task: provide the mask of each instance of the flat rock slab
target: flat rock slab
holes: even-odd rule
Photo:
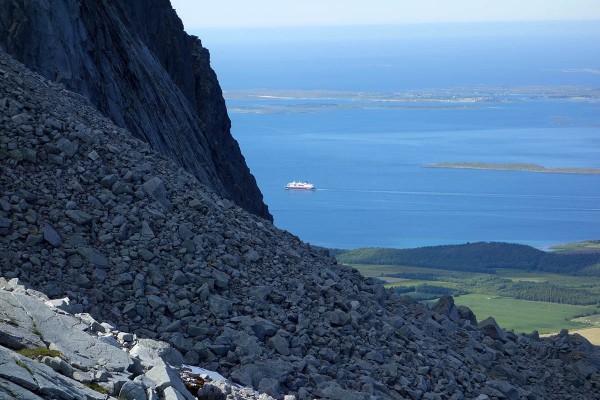
[[[151,370],[146,373],[147,377],[156,383],[157,390],[162,391],[165,395],[165,399],[171,398],[176,399],[195,400],[195,398],[186,388],[183,382],[180,380],[178,372],[169,366],[161,360],[156,360],[155,366]],[[171,393],[171,397],[167,396],[167,393]]]
[[[45,342],[49,342],[64,355],[70,364],[82,369],[87,369],[101,363],[108,371],[126,371],[133,363],[132,359],[127,354],[117,347],[99,340],[82,330],[88,327],[77,319],[69,315],[65,315],[49,308],[40,300],[24,295],[2,291],[0,291],[0,302],[3,312],[11,320],[24,329],[32,331],[36,329],[43,338]],[[100,356],[102,360],[97,359]]]
[[[61,375],[48,366],[23,357],[10,350],[0,347],[0,395],[7,392],[14,398],[25,399],[51,398],[70,399],[77,399],[82,398],[82,394],[86,400],[104,400],[106,396],[88,388],[76,381]]]
[[[40,347],[45,345],[39,336],[27,329],[25,329],[8,320],[2,318],[2,314],[4,314],[4,304],[0,300],[0,345],[15,350],[19,350],[25,348],[31,348]]]

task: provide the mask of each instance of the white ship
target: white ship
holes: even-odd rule
[[[285,187],[285,189],[306,190],[314,190],[315,188],[314,184],[313,184],[306,182],[295,181],[288,183]]]

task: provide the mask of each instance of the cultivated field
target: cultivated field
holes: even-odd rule
[[[531,332],[536,330],[543,334],[556,333],[562,329],[579,330],[583,327],[600,326],[600,309],[597,305],[578,305],[539,301],[530,301],[503,296],[501,291],[495,290],[487,294],[484,287],[466,287],[465,284],[479,278],[483,280],[490,277],[495,277],[509,279],[514,282],[546,282],[568,288],[584,288],[598,294],[600,300],[600,279],[592,277],[576,276],[542,272],[528,272],[520,270],[500,269],[494,274],[475,273],[395,265],[354,265],[363,275],[381,280],[386,287],[398,287],[408,295],[421,300],[433,301],[441,295],[429,292],[407,291],[411,287],[419,288],[427,285],[441,288],[445,288],[454,294],[456,304],[469,306],[480,321],[492,315],[503,328],[517,332]],[[598,339],[596,335],[600,335],[600,329],[582,329],[581,334],[594,340]],[[385,276],[394,274],[403,274],[414,279]]]
[[[506,329],[511,329],[518,333],[523,332],[531,332],[536,330],[542,333],[554,333],[562,329],[576,329],[581,328],[582,324],[570,321],[575,315],[579,315],[597,310],[595,306],[580,306],[514,299],[503,297],[493,297],[477,294],[462,295],[455,298],[456,304],[466,306],[472,309],[479,322],[489,316],[493,316],[500,326]]]

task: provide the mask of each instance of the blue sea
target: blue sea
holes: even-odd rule
[[[529,163],[550,167],[600,169],[600,21],[569,23],[457,24],[374,27],[286,28],[243,30],[211,30],[195,32],[211,51],[212,63],[225,92],[233,133],[275,219],[276,225],[315,245],[337,248],[354,248],[368,246],[401,248],[480,241],[506,241],[546,248],[554,244],[600,238],[600,175],[556,174],[508,171],[427,168],[429,164],[444,162]],[[285,191],[286,182],[306,179],[318,187],[312,192]]]

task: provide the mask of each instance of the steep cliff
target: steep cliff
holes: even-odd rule
[[[174,159],[177,163],[220,194],[253,213],[272,220],[254,179],[247,166],[237,143],[230,133],[230,122],[217,78],[209,63],[209,54],[198,39],[185,33],[181,22],[167,0],[0,0],[0,44],[8,53],[48,79],[62,83],[67,88],[83,95],[102,112],[118,124],[150,144],[153,149]]]

